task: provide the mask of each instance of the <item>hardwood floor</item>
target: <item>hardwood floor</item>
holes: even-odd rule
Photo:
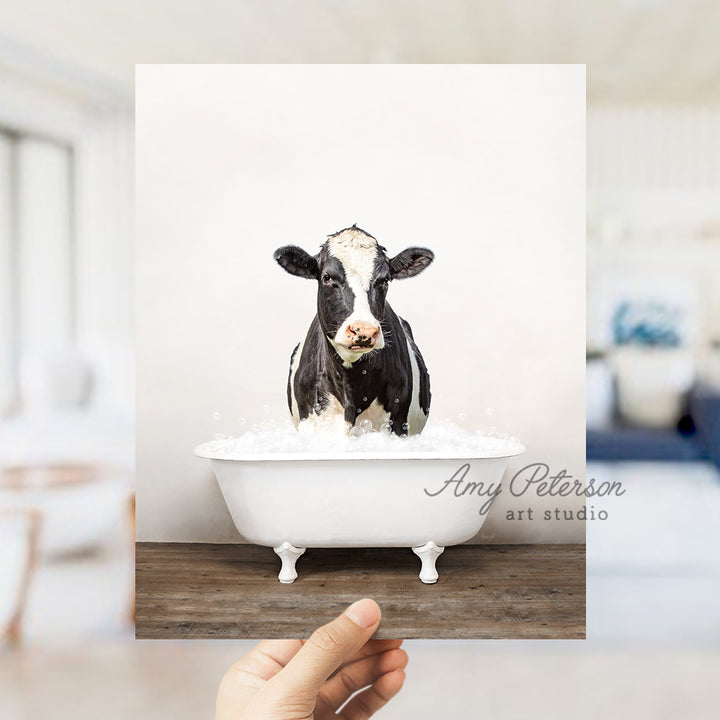
[[[426,586],[418,580],[419,561],[409,548],[373,549],[310,549],[297,561],[298,580],[286,586],[277,581],[280,560],[270,548],[240,544],[138,543],[136,547],[136,638],[285,638],[306,637],[318,626],[330,620],[355,600],[369,595],[378,601],[384,615],[376,637],[392,638],[585,638],[585,545],[462,545],[448,548],[438,560],[439,582]]]

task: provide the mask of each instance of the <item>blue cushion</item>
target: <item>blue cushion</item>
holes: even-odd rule
[[[695,424],[698,441],[705,455],[720,466],[720,390],[712,388],[706,385],[697,385],[691,392],[689,396],[689,409]]]
[[[622,427],[616,427],[606,430],[588,430],[586,454],[589,461],[696,461],[704,459],[703,449],[697,441],[696,436],[685,436],[673,429],[653,429]]]

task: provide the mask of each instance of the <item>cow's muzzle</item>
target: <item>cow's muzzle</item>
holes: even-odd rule
[[[346,331],[346,341],[348,349],[371,349],[375,346],[379,339],[381,334],[381,328],[377,325],[366,323],[352,323],[347,326]]]

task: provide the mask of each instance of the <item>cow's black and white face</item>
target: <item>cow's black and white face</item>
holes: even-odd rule
[[[313,257],[297,246],[282,247],[275,252],[274,258],[288,273],[318,280],[317,311],[322,330],[345,364],[349,366],[367,353],[382,349],[384,342],[382,325],[389,282],[394,279],[412,277],[420,272],[432,262],[434,256],[430,249],[411,247],[390,260],[385,251],[372,236],[353,226],[328,237],[318,254]]]

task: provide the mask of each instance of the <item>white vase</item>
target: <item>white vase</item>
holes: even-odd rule
[[[588,429],[602,429],[611,426],[614,402],[613,395],[613,384],[612,371],[605,359],[588,359],[586,367],[586,425]]]
[[[613,362],[617,379],[618,397],[618,406],[621,417],[629,423],[649,427],[670,427],[675,425],[681,416],[685,396],[694,382],[695,374],[693,353],[685,348],[674,348],[629,345],[619,347],[614,351]]]

